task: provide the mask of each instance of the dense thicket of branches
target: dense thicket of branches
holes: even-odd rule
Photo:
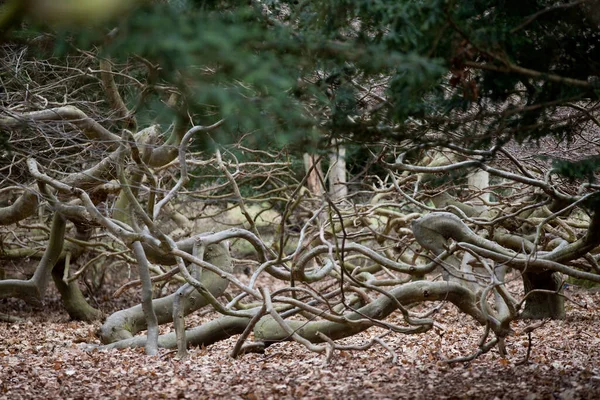
[[[598,166],[599,26],[598,1],[551,2],[540,0],[501,3],[487,1],[379,2],[367,1],[255,1],[238,3],[191,1],[127,2],[127,16],[109,6],[99,15],[93,1],[83,1],[78,13],[54,10],[49,2],[5,2],[2,18],[0,125],[4,147],[0,159],[0,191],[1,259],[6,272],[28,260],[37,260],[29,280],[8,276],[0,282],[0,296],[41,303],[52,277],[72,318],[101,319],[100,312],[87,303],[77,281],[87,276],[101,277],[106,269],[135,265],[139,277],[121,289],[141,286],[143,304],[108,316],[98,334],[108,347],[145,346],[148,353],[157,353],[157,346],[177,347],[183,357],[188,343],[206,344],[240,333],[233,355],[263,348],[278,340],[296,340],[317,353],[345,347],[334,341],[377,325],[395,333],[420,333],[434,328],[435,312],[450,303],[482,324],[481,354],[499,345],[500,353],[515,318],[564,317],[562,286],[567,278],[599,282],[600,215],[595,176]],[[222,317],[186,332],[184,316],[202,307],[213,307]],[[179,283],[177,291],[157,299],[152,286],[169,280]],[[250,269],[251,281],[244,284],[234,272],[236,264]],[[176,334],[158,337],[158,324],[174,322]],[[403,313],[404,326],[384,321],[391,312]],[[429,313],[415,314],[411,306],[433,301]],[[274,289],[258,284],[266,274],[280,282]],[[509,291],[506,282],[522,279],[523,291]],[[49,26],[40,26],[40,9],[52,16]],[[367,345],[384,342],[377,336]]]

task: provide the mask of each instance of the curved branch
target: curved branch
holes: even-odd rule
[[[207,126],[195,126],[188,130],[181,140],[179,147],[178,154],[180,166],[180,177],[176,184],[163,199],[156,204],[153,214],[153,218],[156,219],[162,207],[172,199],[181,187],[187,183],[188,181],[187,165],[185,157],[188,145],[193,135],[199,132],[209,132],[221,126],[225,121],[222,119],[211,125]],[[152,157],[149,162],[152,164]]]
[[[469,290],[456,283],[450,282],[440,282],[420,281],[406,284],[390,291],[391,296],[402,304],[407,304],[422,301],[450,301],[463,312],[469,315],[482,324],[486,324],[486,316],[478,309],[475,295]],[[324,342],[319,332],[334,340],[354,335],[370,327],[374,323],[368,323],[352,325],[327,321],[303,321],[291,320],[286,322],[297,334],[313,343]],[[365,316],[375,319],[383,319],[392,313],[396,308],[395,302],[387,296],[380,296],[378,299],[354,312],[350,313],[345,317],[349,320],[361,319]],[[264,317],[257,324],[254,330],[255,339],[270,343],[292,339],[287,331],[283,329],[277,321],[270,317]],[[423,326],[420,331],[428,330],[427,326]]]
[[[7,128],[15,128],[35,122],[40,121],[68,121],[81,129],[88,139],[101,141],[109,147],[113,147],[117,146],[120,140],[119,136],[111,132],[76,107],[72,106],[65,106],[46,110],[29,112],[2,118],[0,118],[0,127]]]
[[[98,332],[103,343],[110,343],[129,338],[147,327],[141,304],[127,309],[119,311],[109,316]],[[221,271],[232,272],[233,267],[228,248],[224,243],[207,246],[204,254],[205,262],[216,265]],[[176,293],[165,297],[153,300],[153,305],[159,325],[173,321],[173,303]],[[228,285],[229,281],[210,271],[204,271],[201,280],[203,286],[207,288],[213,296],[218,297],[224,292]],[[207,300],[198,293],[192,293],[185,305],[184,313],[185,315],[208,304]]]
[[[17,297],[34,304],[40,304],[44,297],[47,286],[51,278],[51,273],[54,266],[61,255],[64,241],[66,226],[66,221],[60,213],[55,212],[52,222],[51,231],[49,241],[44,255],[40,261],[32,278],[26,281],[12,279],[0,281],[0,298]]]
[[[38,206],[39,201],[36,193],[29,189],[25,189],[23,193],[12,205],[5,207],[0,207],[0,225],[7,225],[15,223],[24,219],[34,214]]]

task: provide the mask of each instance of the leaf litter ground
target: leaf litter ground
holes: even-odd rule
[[[525,329],[531,322],[519,321],[513,324],[514,334],[507,339],[508,358],[503,360],[495,350],[468,363],[448,365],[444,360],[471,354],[475,349],[484,329],[449,305],[443,307],[436,316],[439,326],[425,334],[408,336],[398,334],[388,335],[385,340],[398,356],[398,363],[392,364],[390,352],[378,345],[364,351],[337,351],[328,364],[324,364],[325,357],[308,351],[299,344],[287,342],[272,345],[262,354],[247,354],[236,360],[228,357],[237,337],[203,348],[193,347],[185,361],[175,361],[173,352],[163,349],[158,357],[147,357],[141,349],[102,351],[83,351],[80,343],[99,343],[94,333],[99,325],[68,320],[55,295],[51,295],[43,310],[37,310],[13,300],[0,300],[0,312],[21,317],[25,321],[16,323],[0,322],[0,399],[145,399],[149,398],[232,399],[436,399],[600,399],[600,292],[571,286],[566,292],[577,304],[569,302],[567,320],[549,321],[531,334],[533,343],[529,362],[522,364],[529,343]],[[376,328],[344,340],[347,344],[363,342],[383,330]],[[118,303],[112,301],[100,304],[106,313],[137,300],[131,297]],[[210,314],[189,316],[186,321],[191,327],[215,316]]]

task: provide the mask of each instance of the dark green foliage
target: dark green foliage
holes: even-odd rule
[[[306,126],[308,119],[303,115],[294,100],[287,92],[295,81],[291,61],[276,49],[269,49],[269,40],[274,45],[285,47],[285,40],[276,32],[264,30],[249,7],[240,7],[236,12],[207,10],[204,5],[198,10],[188,10],[183,15],[173,8],[155,6],[142,9],[119,28],[123,31],[104,51],[117,55],[134,53],[160,66],[159,79],[176,85],[184,93],[187,110],[201,115],[212,114],[210,119],[227,118],[227,128],[219,132],[230,132],[234,137],[219,137],[220,141],[233,141],[238,133],[259,129],[272,133],[279,127]],[[169,27],[166,31],[159,26]]]
[[[139,66],[140,80],[147,82],[142,105],[137,103],[141,95],[133,90],[128,97],[131,104],[136,106],[141,119],[168,124],[172,114],[191,115],[195,123],[206,124],[225,117],[227,124],[212,137],[222,143],[235,142],[241,134],[252,132],[253,146],[268,147],[294,143],[302,150],[330,144],[329,136],[362,142],[411,139],[416,141],[435,131],[438,141],[463,142],[470,146],[482,146],[514,139],[523,142],[551,135],[563,140],[584,129],[590,117],[573,118],[567,123],[556,123],[567,104],[598,99],[598,88],[589,83],[600,77],[600,0],[589,0],[577,4],[547,0],[390,1],[356,0],[232,1],[172,0],[168,3],[148,2],[127,17],[93,30],[63,32],[56,42],[56,49],[67,53],[76,47],[92,50],[99,46],[101,54],[123,63],[141,59],[157,68],[151,72]],[[175,110],[165,108],[165,94],[157,87],[175,86],[183,95]],[[378,105],[361,89],[376,83],[386,103]],[[114,27],[118,28],[108,41],[105,34]]]
[[[577,161],[559,160],[560,159],[553,160],[552,165],[555,172],[560,175],[572,181],[576,179],[581,179],[586,180],[591,183],[595,182],[594,173],[600,169],[600,156],[594,156]]]

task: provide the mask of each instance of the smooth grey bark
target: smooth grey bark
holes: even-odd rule
[[[457,200],[451,195],[444,191],[432,197],[431,199],[436,208],[444,208],[450,206],[452,206],[449,211],[458,214],[452,207],[454,207],[459,210],[463,213],[468,217],[472,217],[477,216],[478,212],[474,207],[463,203]]]
[[[73,281],[66,283],[63,280],[65,263],[64,259],[58,262],[54,267],[52,271],[52,277],[57,288],[61,296],[61,300],[65,308],[71,319],[89,322],[99,320],[103,317],[103,313],[99,310],[91,306],[86,300],[77,282]]]
[[[61,181],[66,185],[92,192],[94,188],[100,187],[103,183],[115,178],[114,173],[114,164],[121,156],[121,149],[117,149],[96,164],[90,168],[84,171],[68,175]],[[18,222],[32,216],[35,212],[39,204],[38,194],[30,185],[24,192],[12,205],[5,207],[0,207],[0,225],[7,225]],[[99,198],[104,196],[98,193]]]
[[[154,312],[152,294],[152,284],[150,275],[148,262],[141,243],[137,241],[131,244],[138,266],[138,272],[142,286],[142,309],[147,327],[148,333],[148,339],[145,348],[147,355],[156,355],[158,352],[158,325],[156,313]]]
[[[191,285],[184,285],[176,291],[173,306],[173,316],[178,352],[177,356],[181,359],[187,355],[187,338],[185,332],[185,315],[184,311],[190,295],[195,291],[195,287]],[[190,274],[194,280],[201,281],[202,269],[195,264],[191,266]],[[204,260],[205,246],[201,244],[197,246],[194,246],[192,255],[202,260]]]
[[[487,317],[478,309],[476,297],[472,292],[456,283],[420,281],[410,283],[389,291],[402,305],[420,301],[449,301],[481,324],[485,324]],[[185,332],[189,345],[206,346],[234,335],[241,334],[250,322],[251,318],[224,316],[201,325]],[[302,337],[314,343],[324,342],[319,332],[334,340],[354,335],[374,325],[371,321],[359,324],[349,324],[326,321],[310,321],[286,320],[287,324]],[[254,328],[254,339],[263,342],[267,345],[274,343],[291,339],[290,335],[272,317],[267,315],[261,318]],[[374,301],[356,311],[346,315],[347,320],[361,320],[366,316],[376,319],[382,319],[388,316],[397,309],[397,305],[390,297],[382,295]],[[145,335],[119,341],[102,347],[104,349],[135,347],[144,346],[146,339]],[[177,344],[175,332],[159,336],[159,347],[176,348]],[[432,324],[425,324],[420,331],[425,332]],[[257,313],[262,309],[258,307],[252,310]]]
[[[105,128],[76,107],[68,105],[60,107],[38,111],[27,112],[20,114],[15,117],[11,116],[0,118],[0,127],[9,128],[14,128],[22,126],[35,121],[68,121],[82,130],[87,137],[92,140],[96,140],[105,144],[110,148],[116,146],[120,140],[120,137],[114,134]]]
[[[306,181],[306,185],[309,191],[315,196],[319,197],[324,193],[324,189],[322,185],[322,172],[321,163],[315,155],[307,153],[306,152],[303,156],[305,171],[308,175]]]
[[[15,223],[24,219],[33,214],[37,208],[39,203],[38,197],[33,191],[26,189],[22,195],[11,205],[6,207],[0,207],[0,225],[7,225]]]
[[[109,316],[98,332],[102,342],[106,344],[133,337],[136,333],[147,328],[142,306],[138,305],[127,309],[119,311]],[[204,256],[205,261],[214,265],[226,272],[233,272],[233,266],[228,247],[224,242],[207,246]],[[165,297],[153,300],[153,305],[159,325],[173,321],[173,302],[175,298],[175,293]],[[213,296],[217,297],[223,294],[228,285],[229,281],[210,271],[203,271],[201,282],[210,292]],[[184,307],[184,314],[186,315],[208,304],[205,298],[196,292],[190,295]]]
[[[563,262],[572,260],[583,256],[587,253],[592,250],[600,244],[600,210],[594,212],[590,223],[585,235],[580,239],[568,245],[541,257],[541,258],[558,262]]]
[[[249,323],[251,318],[224,316],[185,331],[188,345],[199,346],[207,346],[235,335],[241,334]],[[122,340],[101,347],[101,349],[113,349],[145,346],[147,338],[144,334],[131,338]],[[158,346],[161,348],[177,348],[177,343],[175,331],[158,337]]]
[[[183,285],[175,294],[173,305],[173,317],[178,351],[177,355],[180,359],[186,357],[188,344],[187,339],[188,339],[185,333],[185,311],[189,297],[196,289],[190,285]]]
[[[43,256],[38,265],[32,278],[28,280],[18,280],[12,279],[0,281],[0,298],[14,297],[22,299],[30,303],[39,305],[43,300],[48,284],[51,278],[51,273],[56,263],[60,259],[63,247],[66,228],[66,221],[60,213],[55,212],[52,220],[50,236],[48,244]]]
[[[17,129],[37,121],[67,121],[80,128],[87,138],[105,144],[110,151],[117,148],[121,138],[111,132],[76,107],[72,106],[64,106],[45,110],[22,113],[0,118],[0,128],[8,129],[12,128]],[[91,190],[114,178],[114,160],[120,157],[118,148],[88,170],[66,176],[62,181],[67,185],[85,190]],[[22,220],[34,214],[39,202],[38,195],[30,186],[13,205],[6,207],[0,207],[0,225],[8,225]]]
[[[463,312],[471,316],[483,325],[486,321],[486,316],[478,309],[475,294],[458,283],[446,282],[419,281],[408,283],[390,290],[390,294],[402,304],[424,301],[436,301],[443,300],[451,302]],[[354,335],[368,328],[374,324],[370,321],[363,324],[347,324],[328,321],[309,321],[287,320],[287,324],[302,337],[314,343],[322,342],[323,338],[318,334],[319,332],[334,340]],[[397,307],[396,303],[388,296],[382,295],[372,302],[361,308],[356,312],[352,312],[345,316],[348,320],[360,320],[365,316],[375,319],[382,319],[390,315]],[[270,343],[290,339],[289,334],[271,317],[265,316],[256,325],[254,332],[254,339]],[[424,325],[423,324],[423,332],[432,326]]]
[[[99,61],[99,66],[101,71],[100,74],[107,98],[108,102],[116,116],[125,124],[125,128],[133,131],[137,131],[137,123],[135,117],[128,109],[120,94],[113,75],[111,63],[108,59],[102,58]]]
[[[342,146],[338,146],[335,152],[330,155],[330,169],[328,173],[329,189],[329,196],[334,201],[338,201],[344,199],[348,194],[348,189],[346,185],[347,181],[346,160],[346,149]]]
[[[64,277],[67,257],[61,256],[52,270],[52,277],[57,288],[60,294],[62,303],[70,317],[75,320],[87,321],[89,322],[99,320],[104,316],[101,311],[91,306],[86,300],[76,280],[67,282],[63,281]],[[71,256],[70,262],[74,261],[85,251],[84,247],[68,241],[63,248],[63,253],[68,252]],[[75,239],[85,241],[91,237],[93,230],[90,226],[75,224]]]
[[[429,214],[413,222],[413,232],[416,239],[423,247],[437,254],[443,251],[449,238],[474,245],[479,253],[484,256],[506,264],[523,271],[524,285],[527,292],[536,289],[555,292],[537,293],[532,293],[526,302],[524,314],[528,318],[564,318],[564,301],[561,296],[556,272],[567,272],[573,276],[597,281],[599,276],[570,268],[560,264],[582,256],[600,244],[600,213],[595,212],[586,234],[579,240],[549,253],[540,254],[535,257],[526,258],[518,253],[503,247],[492,241],[479,237],[456,216],[449,213],[435,213]]]
[[[546,318],[561,319],[565,319],[564,299],[561,295],[562,289],[562,281],[559,273],[552,271],[525,271],[523,274],[523,283],[526,294],[537,289],[547,291],[545,292],[535,292],[528,295],[521,317],[531,319],[541,319]],[[581,257],[596,247],[600,244],[600,211],[594,211],[590,224],[585,235],[580,239],[568,245],[551,252],[540,257],[542,259],[561,263]]]
[[[468,185],[475,190],[482,193],[472,202],[477,205],[483,205],[490,202],[490,194],[487,190],[489,186],[489,173],[485,171],[481,170],[476,170],[467,177]]]
[[[486,248],[491,247],[496,251],[505,252],[501,247],[494,243],[478,236],[457,216],[451,213],[440,212],[429,214],[411,222],[414,237],[421,246],[430,251],[437,256],[446,251],[447,241],[451,238],[459,242],[466,242],[475,244]],[[442,266],[442,275],[445,280],[453,281],[464,285],[475,291],[481,289],[467,271],[461,271],[461,260],[453,254],[447,258]]]

